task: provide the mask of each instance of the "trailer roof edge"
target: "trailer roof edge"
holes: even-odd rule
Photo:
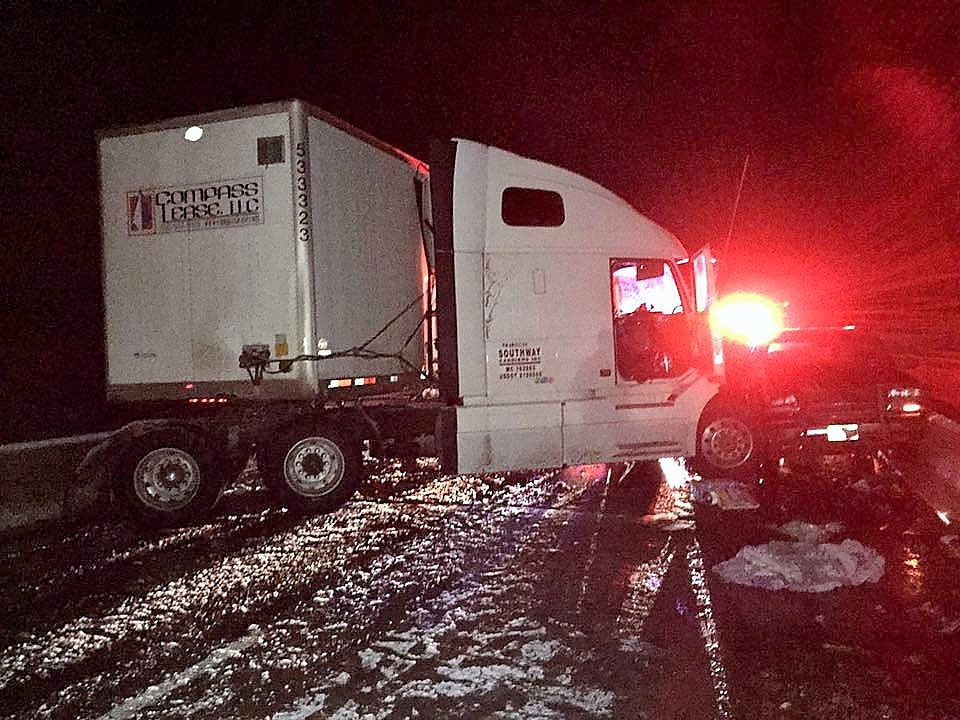
[[[298,105],[309,115],[368,144],[405,162],[418,171],[429,173],[429,166],[424,162],[338,117],[314,105],[298,99],[285,100],[231,108],[191,115],[179,116],[151,123],[118,125],[99,130],[96,135],[98,140],[108,138],[147,133],[209,123],[256,117],[279,112],[294,112]]]

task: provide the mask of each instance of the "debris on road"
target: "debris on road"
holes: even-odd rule
[[[909,613],[915,617],[922,618],[925,623],[943,635],[952,635],[960,630],[960,617],[951,619],[946,616],[943,607],[936,603],[928,601],[917,607],[910,610]]]
[[[940,538],[940,542],[944,546],[946,554],[955,559],[960,559],[960,538],[956,535],[945,535]]]
[[[740,482],[729,480],[699,480],[691,483],[691,494],[694,501],[698,503],[717,506],[724,510],[751,510],[759,508],[759,503],[749,486]]]
[[[809,543],[821,543],[830,541],[842,532],[844,528],[841,523],[832,522],[824,525],[818,525],[798,520],[793,520],[776,527],[777,532],[798,542]]]
[[[884,558],[874,550],[854,540],[846,539],[839,543],[826,543],[774,541],[761,545],[744,547],[731,559],[716,565],[713,569],[728,582],[771,590],[788,590],[800,592],[825,592],[843,586],[859,585],[865,582],[877,582],[884,573]]]

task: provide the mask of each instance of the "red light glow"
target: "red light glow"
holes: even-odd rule
[[[712,306],[710,312],[710,324],[714,334],[754,347],[767,344],[779,335],[784,330],[783,311],[780,305],[760,295],[749,293],[736,293],[719,299]]]

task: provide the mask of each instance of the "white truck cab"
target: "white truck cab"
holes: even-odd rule
[[[570,171],[470,141],[456,140],[431,165],[436,250],[442,395],[455,400],[442,416],[440,433],[444,464],[465,473],[695,455],[698,424],[705,407],[718,392],[709,341],[697,343],[703,323],[695,308],[705,309],[710,302],[712,263],[707,255],[695,259],[699,304],[685,281],[681,266],[690,260],[679,240],[600,185]]]

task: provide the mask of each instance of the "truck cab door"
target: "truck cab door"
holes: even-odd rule
[[[701,318],[681,276],[681,265],[668,257],[614,257],[606,260],[606,286],[610,291],[606,314],[611,344],[612,382],[596,389],[590,398],[570,398],[563,406],[564,463],[577,464],[623,460],[648,460],[666,456],[691,455],[696,421],[704,404],[716,392],[715,387],[700,370],[695,351]]]

